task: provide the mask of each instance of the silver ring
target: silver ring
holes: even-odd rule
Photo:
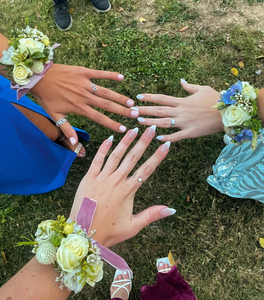
[[[174,127],[175,125],[175,118],[171,118],[171,126],[169,127]]]
[[[140,177],[137,179],[139,180],[137,181],[142,183],[143,181],[142,177]]]
[[[138,172],[135,172],[132,177],[135,178],[137,173]]]
[[[60,119],[56,122],[56,126],[59,127],[67,122],[68,122],[67,118],[65,117]]]
[[[92,90],[93,88],[93,90],[94,95],[97,90],[97,88],[95,84],[91,84]]]

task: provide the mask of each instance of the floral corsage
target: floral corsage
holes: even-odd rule
[[[225,131],[227,135],[231,138],[231,142],[240,145],[246,142],[250,142],[254,151],[257,144],[257,135],[259,134],[261,127],[261,122],[258,114],[257,99],[258,89],[256,89],[247,82],[239,81],[233,85],[227,90],[222,91],[220,94],[221,99],[219,100],[217,104],[213,107],[218,109],[221,113]]]
[[[56,281],[60,282],[60,288],[66,287],[75,292],[76,293],[80,292],[85,284],[87,283],[92,287],[103,278],[103,263],[100,256],[100,250],[98,246],[92,243],[92,236],[87,235],[86,230],[81,228],[81,226],[70,220],[65,220],[64,216],[58,216],[57,220],[47,220],[40,223],[35,234],[35,239],[31,240],[25,237],[26,241],[17,243],[18,246],[29,245],[34,246],[32,251],[36,256],[38,262],[45,265],[54,264],[55,268],[60,274],[56,279]]]

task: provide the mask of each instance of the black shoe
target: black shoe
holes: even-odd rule
[[[67,1],[59,4],[54,4],[54,15],[55,23],[60,30],[65,31],[71,28],[72,24],[72,20],[71,15],[70,15],[68,6]]]
[[[110,10],[111,9],[111,5],[109,1],[107,0],[91,0],[91,3],[95,10],[99,12],[106,12]]]

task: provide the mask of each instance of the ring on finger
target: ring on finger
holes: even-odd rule
[[[95,84],[91,84],[91,88],[92,88],[94,95],[97,90],[97,88]]]
[[[174,127],[175,125],[175,118],[171,118],[171,126],[169,127]]]
[[[139,177],[137,179],[138,182],[143,183],[143,178],[141,177]],[[138,174],[137,173],[136,171],[132,176],[134,178],[138,177],[136,175]]]
[[[56,125],[59,129],[59,127],[69,121],[66,119],[68,118],[64,117],[60,119],[56,122]]]

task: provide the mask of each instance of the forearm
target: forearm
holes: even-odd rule
[[[0,35],[0,57],[1,59],[3,50],[7,50],[8,46],[8,41],[9,41],[6,37],[1,34]],[[6,71],[4,71],[5,66],[4,66],[0,64],[0,75],[6,76],[4,75],[6,75]]]
[[[260,89],[258,93],[258,97],[257,99],[258,105],[259,115],[263,123],[264,121],[264,88],[263,88],[261,89]]]

